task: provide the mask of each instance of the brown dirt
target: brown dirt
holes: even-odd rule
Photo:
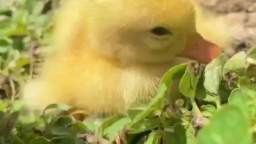
[[[208,9],[209,9],[218,13],[222,13],[239,12],[256,12],[256,0],[198,0],[199,3]]]

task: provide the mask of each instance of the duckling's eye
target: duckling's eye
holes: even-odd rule
[[[154,27],[153,30],[152,28],[150,32],[156,36],[160,37],[163,36],[170,35],[173,33],[166,28],[161,26],[156,26],[158,27]]]

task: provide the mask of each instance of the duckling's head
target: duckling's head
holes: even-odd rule
[[[78,53],[87,54],[90,50],[102,56],[102,57],[111,58],[123,64],[132,64],[136,63],[151,64],[169,64],[178,61],[180,59],[185,60],[181,56],[185,50],[187,55],[192,50],[193,56],[185,55],[185,57],[194,58],[202,57],[202,55],[208,58],[209,57],[206,50],[208,48],[201,48],[202,52],[195,52],[199,45],[198,42],[191,42],[197,46],[188,45],[192,40],[202,41],[200,36],[196,33],[194,21],[194,10],[190,1],[186,0],[141,0],[139,1],[129,0],[75,0],[73,1],[65,2],[62,12],[60,12],[56,28],[57,29],[56,36],[57,42],[63,50],[63,47],[72,48],[72,53],[77,50]]]
[[[195,33],[194,26],[194,18],[193,9],[190,3],[186,0],[141,0],[137,1],[131,0],[78,0],[72,4],[77,5],[71,9],[70,16],[66,15],[57,23],[62,23],[57,28],[62,30],[67,28],[68,23],[70,23],[77,27],[70,28],[73,30],[77,29],[77,31],[64,34],[58,31],[59,37],[68,37],[78,39],[77,42],[84,42],[84,50],[89,48],[107,57],[114,58],[126,63],[170,63],[179,54],[183,51],[187,41],[192,34]],[[71,41],[64,38],[61,42],[66,41]],[[62,10],[67,14],[67,9]],[[66,7],[71,7],[68,3]],[[79,7],[84,7],[80,11]]]

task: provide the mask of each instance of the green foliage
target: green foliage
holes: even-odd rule
[[[254,49],[246,53],[241,51],[229,59],[226,55],[221,55],[206,66],[194,62],[178,65],[171,68],[163,77],[157,93],[150,103],[144,106],[132,107],[125,115],[115,115],[98,118],[88,118],[84,120],[79,120],[80,113],[72,113],[73,109],[69,106],[65,105],[55,104],[49,106],[41,113],[33,114],[24,109],[18,99],[20,95],[20,89],[24,84],[36,71],[36,66],[40,53],[50,44],[52,24],[51,20],[54,8],[58,7],[58,0],[11,0],[8,2],[0,3],[0,95],[1,99],[0,104],[0,144],[77,144],[100,143],[135,144],[137,143],[152,144],[249,144],[256,143],[255,135],[256,131],[256,50]]]

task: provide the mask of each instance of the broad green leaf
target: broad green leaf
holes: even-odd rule
[[[124,118],[121,118],[116,121],[104,129],[103,132],[104,137],[106,137],[111,141],[113,141],[120,133],[121,135],[122,129],[123,131],[126,125],[127,127],[127,124],[131,121],[130,118],[126,117],[122,117]]]
[[[0,37],[0,54],[7,54],[12,45],[12,40],[10,38],[4,37]]]
[[[150,133],[150,134],[148,138],[144,144],[162,144],[160,143],[161,141],[161,133],[157,132],[154,132]]]
[[[256,83],[251,80],[250,78],[246,77],[241,77],[239,80],[239,86],[243,92],[244,92],[250,96],[253,97],[255,97],[256,91]]]
[[[176,79],[180,78],[184,72],[187,66],[187,64],[183,64],[172,67],[168,72],[167,71],[164,75],[161,81],[161,83],[156,96],[153,98],[147,107],[146,110],[140,113],[136,116],[135,116],[130,125],[130,127],[134,127],[134,128],[138,127],[143,120],[147,117],[153,114],[156,110],[160,110],[164,107],[166,98],[167,98],[171,90],[170,89]]]
[[[0,46],[8,46],[12,44],[12,39],[11,39],[7,37],[0,37]]]
[[[122,116],[116,115],[112,116],[111,116],[102,120],[100,126],[98,127],[98,131],[99,135],[103,136],[104,134],[104,130],[109,127],[114,123],[122,118]]]
[[[134,119],[135,116],[142,112],[147,108],[147,104],[143,105],[137,106],[138,105],[134,106],[129,107],[129,108],[127,112],[128,116],[132,119]]]
[[[99,118],[95,119],[96,118],[87,118],[89,119],[84,119],[86,120],[82,123],[85,125],[89,132],[94,133],[98,132],[97,133],[98,135],[102,135],[102,131],[98,131],[102,129],[99,129],[100,125],[101,125],[103,120]]]
[[[26,27],[27,22],[28,18],[28,11],[23,9],[17,9],[14,14],[13,17],[14,22],[19,26],[24,27]]]
[[[6,112],[6,110],[9,105],[10,104],[6,101],[2,100],[0,100],[0,112]],[[1,80],[1,76],[0,74],[0,78]],[[2,88],[1,85],[0,87]]]
[[[247,55],[246,53],[242,51],[243,52],[240,52],[236,54],[228,60],[225,64],[223,69],[223,73],[224,75],[228,73],[229,72],[240,72],[238,73],[245,71],[245,69],[248,65],[247,64],[247,60],[246,62]]]
[[[30,12],[34,15],[40,15],[44,7],[45,3],[45,1],[31,0],[26,0],[26,6]]]
[[[173,128],[173,129],[169,131],[165,130],[165,131],[163,135],[163,143],[166,144],[187,144],[186,131],[186,129],[182,126],[180,124],[176,124]]]
[[[146,118],[147,117],[151,115],[157,110],[161,109],[163,106],[164,100],[164,96],[166,96],[167,89],[166,85],[161,85],[161,87],[159,88],[157,96],[151,101],[149,105],[146,109],[146,110],[142,112],[135,116],[130,125],[131,128],[133,129],[139,127],[139,125],[143,124],[143,122]]]
[[[70,127],[73,123],[73,119],[69,116],[64,116],[60,117],[56,118],[57,119],[53,121],[49,126],[50,126],[49,128],[52,135],[62,136],[65,135],[69,135],[71,134],[71,130]]]
[[[10,134],[15,127],[16,123],[17,123],[17,119],[19,115],[19,112],[13,112],[15,113],[7,114],[6,114],[3,120],[0,124],[0,135],[1,133],[6,136],[10,135]]]
[[[1,15],[8,16],[10,17],[12,14],[12,10],[10,8],[10,3],[9,6],[7,3],[9,2],[2,2],[4,3],[0,3],[0,15],[3,16]],[[6,3],[7,5],[5,5]]]
[[[251,144],[252,140],[252,136],[250,131],[249,124],[248,120],[241,109],[239,107],[232,105],[226,105],[217,113],[213,116],[209,124],[199,131],[197,139],[197,144]]]
[[[49,130],[48,134],[56,136],[68,136],[72,134],[69,128],[65,127],[57,126],[50,126],[49,129],[50,127],[50,132]]]
[[[15,135],[12,139],[14,144],[26,144],[20,137],[16,136]],[[40,143],[35,143],[38,144],[42,144]],[[48,144],[48,143],[47,142],[47,144]]]
[[[127,130],[129,130],[128,133],[131,134],[136,134],[143,133],[143,132],[155,130],[157,128],[161,127],[163,124],[162,125],[163,121],[158,117],[149,117],[151,118],[146,118],[140,123],[135,126],[137,127],[131,127]]]
[[[47,111],[51,110],[55,110],[66,111],[70,109],[71,107],[65,104],[52,104],[48,105],[43,111],[44,116],[45,115]]]
[[[256,65],[256,48],[254,48],[250,50],[248,55],[247,62],[250,64]]]
[[[238,107],[242,110],[244,117],[245,115],[248,119],[248,104],[247,106],[248,100],[249,100],[247,95],[240,90],[242,89],[237,88],[239,89],[234,89],[231,94],[229,98],[229,100],[228,100],[230,105],[234,105]]]
[[[167,86],[171,86],[171,83],[172,85],[175,79],[179,79],[184,73],[186,69],[188,64],[186,63],[184,64],[182,64],[174,66],[167,71],[163,76],[161,82],[161,84],[165,84]]]
[[[227,58],[223,55],[220,56],[212,61],[211,63],[206,66],[205,71],[204,78],[205,76],[204,86],[207,91],[213,94],[217,95],[219,91],[219,87],[222,79],[222,73],[224,64]]]
[[[30,58],[28,57],[21,57],[17,59],[15,64],[15,68],[18,69],[22,68],[30,63]]]
[[[89,131],[85,124],[81,122],[77,121],[76,123],[72,125],[72,130],[77,133],[85,133]]]
[[[55,144],[76,144],[76,141],[74,137],[68,136],[62,136],[58,137],[55,137],[52,139],[51,140],[52,143]]]
[[[208,117],[212,117],[217,111],[217,110],[216,106],[215,106],[211,104],[205,104],[207,105],[202,105],[201,108],[203,116]]]
[[[196,130],[195,130],[193,125],[191,124],[190,124],[185,127],[186,129],[186,140],[187,144],[196,144],[196,138],[195,133],[196,135]]]
[[[199,70],[195,70],[199,72],[197,73],[196,74],[194,70],[196,69],[195,67],[194,69],[191,65],[187,66],[187,68],[185,72],[180,81],[179,86],[179,90],[183,95],[187,97],[194,98],[196,96],[196,92],[198,87],[198,83],[200,79],[202,72],[200,68],[200,66],[198,63],[199,68],[196,68]]]
[[[32,139],[29,144],[52,144],[49,140],[43,137],[37,137],[33,139]]]
[[[239,87],[243,95],[244,98],[245,96],[248,100],[247,99],[247,104],[249,112],[250,119],[251,118],[254,122],[256,119],[256,83],[249,79],[250,78],[245,77],[241,77],[239,81]]]

